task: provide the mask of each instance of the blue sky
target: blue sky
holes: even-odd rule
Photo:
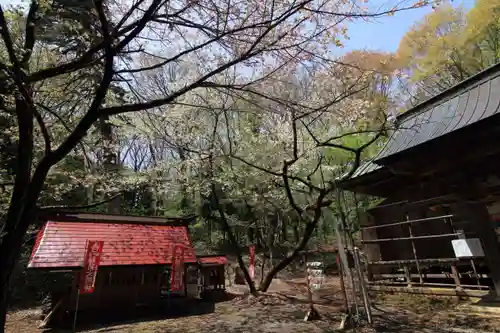
[[[405,33],[415,23],[421,20],[424,16],[433,10],[429,5],[428,7],[413,9],[397,13],[393,16],[389,16],[376,19],[369,22],[361,20],[357,20],[348,26],[350,40],[344,42],[344,52],[356,49],[367,49],[379,51],[393,52],[397,50],[399,42]],[[470,9],[474,4],[474,0],[463,0],[459,1],[455,0],[452,4],[455,6],[463,5],[465,9]],[[370,4],[385,3],[388,1],[373,0]]]

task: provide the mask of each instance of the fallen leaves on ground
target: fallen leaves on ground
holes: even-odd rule
[[[146,319],[102,325],[88,323],[86,328],[80,327],[78,332],[95,333],[116,333],[120,332],[137,333],[212,333],[216,332],[239,333],[320,333],[335,332],[342,319],[342,295],[336,278],[331,278],[314,296],[315,306],[321,315],[321,320],[306,322],[303,319],[308,309],[307,294],[303,279],[275,280],[268,292],[254,296],[246,294],[245,287],[237,286],[227,288],[236,293],[232,299],[217,303],[211,312],[174,318]],[[372,298],[374,302],[373,314],[375,323],[372,327],[359,327],[356,333],[389,332],[414,333],[461,333],[484,332],[500,332],[500,318],[490,315],[472,314],[447,298],[435,298],[404,294]],[[24,310],[9,314],[6,333],[41,333],[37,328],[37,312],[33,310]],[[62,330],[54,330],[52,332],[69,332]]]

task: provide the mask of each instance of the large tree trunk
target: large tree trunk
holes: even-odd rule
[[[27,227],[21,226],[21,227],[6,234],[1,238],[0,251],[1,256],[0,257],[0,332],[3,332],[5,324],[7,309],[8,311],[9,291],[9,283],[14,266],[19,256],[23,244],[24,236],[27,230]],[[6,220],[6,225],[13,222],[12,221]]]
[[[8,281],[3,280],[5,279],[3,272],[1,273],[0,274],[0,325],[0,332],[4,333],[4,328],[6,324],[7,305],[8,297],[7,292],[8,294]],[[0,268],[4,266],[0,263]]]
[[[226,216],[219,201],[218,194],[217,196],[215,185],[212,185],[212,194],[214,198],[215,203],[221,217],[220,219],[223,229],[227,235],[230,244],[234,251],[236,255],[239,266],[243,272],[246,281],[249,287],[250,292],[254,295],[257,295],[257,291],[244,262],[243,262],[241,250],[239,245],[236,239],[226,218]]]
[[[184,181],[181,181],[180,187],[180,191],[182,196],[181,198],[180,207],[179,207],[182,212],[182,214],[187,214],[187,213],[189,206],[189,200],[188,196],[187,187]],[[181,174],[184,174],[186,170],[186,166],[184,162],[187,160],[186,152],[183,148],[179,148],[177,151],[179,155],[179,159],[182,161],[181,170]]]
[[[34,222],[36,218],[36,207],[35,203],[41,191],[33,189],[27,193],[26,198],[21,204],[17,204],[17,200],[12,199],[7,218],[4,225],[3,234],[0,239],[0,329],[0,333],[4,331],[9,295],[9,284],[12,272],[21,252],[24,241],[24,237],[30,224]]]
[[[112,131],[112,126],[109,122],[109,116],[102,116],[99,120],[99,128],[102,140],[103,154],[103,167],[105,172],[109,175],[118,176],[119,163],[117,154],[114,150],[113,143],[114,143]],[[121,214],[121,206],[122,200],[121,196],[117,196],[117,197],[107,203],[107,212],[111,214]]]
[[[300,242],[290,255],[286,257],[282,260],[268,272],[266,276],[259,286],[259,290],[265,292],[269,287],[273,279],[279,272],[285,268],[296,259],[299,255],[305,248],[309,240],[317,225],[319,217],[312,221],[307,224],[304,234]]]
[[[286,217],[282,217],[281,222],[281,239],[283,242],[287,242],[288,241],[288,237],[287,232],[288,234],[287,223],[289,221],[284,218]]]
[[[295,223],[294,221],[293,227],[293,231],[294,239],[295,243],[299,243],[300,241],[300,235],[299,228],[296,221]]]
[[[0,289],[0,332],[3,332],[5,324],[8,303],[9,285],[10,278],[16,261],[20,253],[23,242],[24,236],[35,212],[35,204],[38,198],[43,182],[39,182],[41,176],[44,180],[47,172],[43,173],[40,167],[36,171],[31,182],[32,159],[33,153],[33,114],[28,104],[20,96],[16,98],[16,112],[18,117],[19,139],[17,148],[15,181],[8,211],[6,216],[4,225],[0,231]],[[33,184],[33,180],[38,182]]]
[[[25,195],[17,198],[15,190],[13,193],[9,209],[1,235],[0,240],[0,333],[4,330],[8,302],[9,290],[9,284],[12,272],[21,252],[24,241],[24,237],[29,227],[36,219],[36,204],[46,177],[49,168],[43,165],[38,167],[31,181],[26,186],[24,190]],[[23,182],[16,177],[16,185]]]
[[[0,259],[0,332],[3,332],[4,329],[9,298],[9,285],[11,274],[23,243],[23,237],[26,230],[18,229],[20,230],[15,230],[6,234],[1,238],[0,251],[1,254]],[[6,225],[12,222],[7,220]]]
[[[158,193],[156,189],[156,186],[150,186],[149,190],[150,192],[151,197],[151,201],[149,207],[150,215],[155,216],[159,215],[158,214]]]

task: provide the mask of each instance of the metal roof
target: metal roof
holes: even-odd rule
[[[158,216],[145,216],[131,215],[113,214],[91,213],[86,212],[64,211],[58,210],[54,211],[50,210],[43,210],[37,214],[40,219],[46,221],[58,221],[71,222],[76,221],[84,223],[91,222],[100,222],[134,224],[144,224],[151,225],[155,224],[162,225],[186,225],[191,221],[196,219],[195,215],[181,217],[181,216],[174,217]]]
[[[500,99],[500,65],[495,65],[429,100],[399,116],[397,120],[397,127],[387,144],[374,161],[378,164],[384,164],[384,159],[440,137],[499,113]]]
[[[352,178],[360,177],[361,176],[365,174],[368,174],[382,168],[383,167],[377,164],[372,161],[368,161],[362,165],[355,171],[351,177]]]
[[[171,264],[174,244],[184,246],[184,263],[195,263],[197,259],[186,226],[155,225],[113,223],[96,223],[60,222],[48,221],[38,234],[28,266],[30,268],[73,268],[82,266],[84,257],[86,240],[100,240],[104,241],[100,266]]]
[[[492,116],[500,112],[500,64],[497,64],[463,81],[440,94],[427,100],[397,117],[397,128],[392,134],[386,144],[372,160],[362,165],[349,179],[354,179],[381,169],[385,159],[406,150],[437,138]]]

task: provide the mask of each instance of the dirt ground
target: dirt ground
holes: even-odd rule
[[[228,290],[232,296],[229,300],[213,304],[208,313],[198,314],[190,313],[174,318],[165,316],[152,318],[147,316],[137,320],[100,324],[87,321],[78,325],[77,331],[91,333],[103,332],[110,333],[120,332],[141,333],[212,333],[216,332],[241,333],[287,333],[292,332],[305,333],[336,332],[342,318],[342,300],[337,278],[329,278],[322,289],[315,294],[314,301],[321,316],[320,320],[309,322],[303,320],[308,307],[304,279],[275,280],[268,293],[255,297],[245,295],[245,286],[229,286]],[[374,323],[372,327],[365,326],[349,331],[362,333],[381,332],[400,332],[404,333],[431,332],[435,333],[500,332],[500,315],[472,313],[462,304],[458,304],[450,298],[432,298],[421,296],[403,294],[373,297],[373,306]],[[5,332],[12,333],[16,332],[35,333],[43,332],[37,328],[37,308],[9,313]],[[51,332],[69,332],[64,330],[51,330]]]

